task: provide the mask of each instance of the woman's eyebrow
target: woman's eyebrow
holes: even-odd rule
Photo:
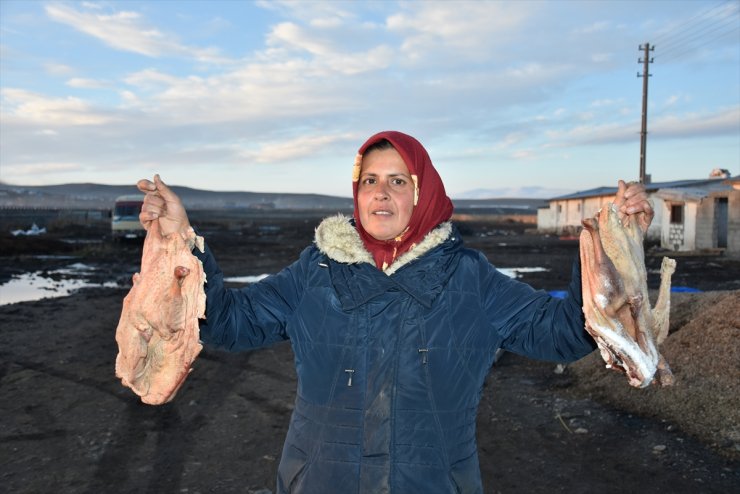
[[[400,176],[410,178],[410,174],[407,174],[403,172],[393,172],[395,173],[391,173],[385,174],[385,176],[396,177]],[[376,177],[380,175],[378,173],[370,172],[363,172],[362,171],[361,176],[372,176]]]
[[[372,179],[377,180],[387,179],[394,179],[401,178],[406,181],[413,181],[412,175],[401,172],[394,172],[386,174],[380,174],[373,172],[361,172],[359,179],[360,180]]]

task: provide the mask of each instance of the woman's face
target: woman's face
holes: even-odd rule
[[[413,206],[415,185],[408,169],[401,156],[396,150],[392,149],[375,150],[363,156],[357,196],[360,222],[367,233],[378,240],[388,240],[398,237],[408,226],[413,210]]]

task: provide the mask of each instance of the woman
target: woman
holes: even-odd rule
[[[583,357],[596,347],[584,329],[578,265],[574,268],[569,297],[561,301],[501,274],[478,252],[464,248],[459,232],[449,221],[453,207],[425,149],[414,137],[390,130],[372,136],[359,150],[353,172],[354,219],[337,216],[325,219],[316,229],[315,244],[305,249],[294,264],[260,282],[238,290],[224,288],[223,277],[210,250],[193,253],[202,259],[208,280],[206,318],[200,327],[203,342],[235,351],[261,347],[287,338],[292,342],[298,379],[296,401],[278,470],[277,491],[283,493],[359,492],[364,493],[482,493],[475,434],[476,415],[483,385],[498,347],[534,358],[565,362]],[[139,181],[139,189],[147,193],[140,218],[145,227],[157,219],[164,233],[192,231],[180,200],[155,176],[155,182]],[[626,214],[652,213],[643,186],[621,184],[617,200]]]

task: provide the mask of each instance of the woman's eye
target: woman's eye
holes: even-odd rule
[[[400,178],[395,178],[390,182],[394,185],[400,186],[405,184],[406,182],[404,179]]]
[[[362,180],[362,184],[369,185],[371,185],[375,183],[376,182],[375,178],[369,177],[366,178]]]

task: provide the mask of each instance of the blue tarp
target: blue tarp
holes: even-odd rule
[[[699,293],[703,291],[692,287],[676,286],[671,286],[671,292],[682,293]],[[556,298],[563,299],[567,297],[567,291],[561,290],[553,290],[548,292],[552,296]]]
[[[678,286],[672,286],[671,288],[671,292],[677,292],[694,293],[698,293],[703,291],[695,288],[679,286]]]

